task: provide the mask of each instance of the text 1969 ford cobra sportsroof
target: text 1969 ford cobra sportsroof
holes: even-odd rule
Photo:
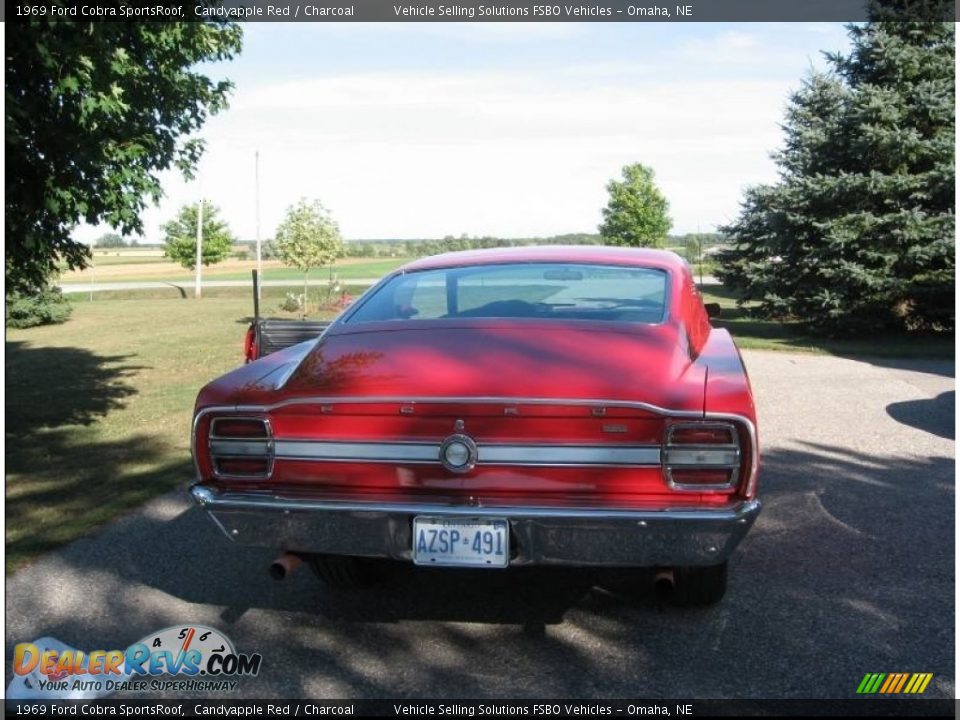
[[[717,602],[726,590],[726,561],[757,516],[758,449],[754,403],[742,360],[728,332],[712,327],[686,262],[671,252],[587,246],[522,248],[454,253],[418,260],[385,277],[348,308],[318,338],[266,356],[207,384],[197,397],[192,446],[198,478],[191,492],[229,538],[241,545],[274,547],[282,554],[271,570],[280,578],[305,558],[326,581],[344,584],[365,579],[375,557],[431,566],[497,568],[530,564],[651,567],[682,603]]]

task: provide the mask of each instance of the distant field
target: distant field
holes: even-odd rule
[[[121,256],[113,258],[109,264],[100,264],[82,271],[65,272],[61,277],[62,284],[81,284],[93,282],[133,282],[137,281],[186,282],[194,280],[194,273],[164,258],[147,258],[143,261],[133,262],[131,258]],[[410,261],[411,257],[373,259],[363,258],[346,258],[339,261],[331,270],[343,280],[379,277]],[[243,260],[229,259],[219,264],[203,268],[202,276],[209,279],[226,280],[250,280],[250,271],[256,267],[255,260]],[[283,266],[279,261],[264,261],[262,265],[264,280],[302,280],[303,274],[295,269]],[[310,279],[322,279],[329,277],[331,268],[323,268],[310,271]]]
[[[119,265],[137,265],[166,263],[170,262],[163,256],[163,251],[159,249],[94,249],[93,261],[96,267]]]

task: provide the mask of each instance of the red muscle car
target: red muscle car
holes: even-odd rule
[[[383,278],[315,338],[248,363],[205,386],[196,401],[192,449],[199,479],[190,492],[228,537],[239,545],[273,547],[282,553],[270,570],[279,579],[305,559],[323,579],[336,585],[363,582],[378,557],[437,567],[502,568],[530,564],[654,568],[656,581],[680,603],[707,604],[724,596],[728,558],[757,516],[758,443],[753,398],[741,357],[727,330],[712,327],[687,263],[672,252],[588,246],[519,248],[451,253],[415,261]]]

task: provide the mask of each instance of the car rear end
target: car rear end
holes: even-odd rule
[[[683,325],[661,309],[636,306],[627,311],[658,317],[657,322],[584,322],[570,315],[570,302],[554,303],[565,319],[499,317],[449,315],[421,323],[409,315],[409,293],[391,304],[397,319],[350,323],[350,314],[336,322],[316,345],[285,364],[263,369],[265,380],[234,382],[235,392],[223,394],[224,381],[199,397],[194,426],[194,456],[199,480],[191,492],[229,539],[241,545],[277,548],[287,558],[322,559],[330,580],[331,558],[385,558],[427,566],[492,568],[537,565],[658,568],[672,584],[676,573],[725,574],[726,561],[760,512],[756,494],[758,451],[752,403],[730,398],[736,380],[729,349],[719,363],[707,353],[691,354]],[[569,281],[552,269],[543,284]],[[714,411],[706,399],[725,393]],[[705,601],[719,599],[715,587]]]
[[[616,566],[709,565],[724,561],[749,527],[759,507],[752,497],[755,449],[748,419],[706,419],[692,415],[676,417],[642,405],[529,399],[382,402],[292,402],[267,410],[208,409],[198,417],[196,458],[201,483],[193,488],[194,497],[209,510],[232,541],[305,553],[335,553],[413,561],[420,564],[502,567],[508,564],[554,564]]]

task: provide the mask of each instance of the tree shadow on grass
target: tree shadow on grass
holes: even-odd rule
[[[170,447],[146,433],[114,439],[104,437],[98,423],[111,412],[120,410],[137,391],[129,379],[144,367],[128,363],[130,356],[102,356],[81,348],[65,347],[34,348],[23,342],[6,342],[6,543],[8,571],[21,565],[39,554],[80,537],[125,511],[135,508],[151,497],[184,482],[189,476],[189,457],[170,458]]]
[[[23,341],[7,341],[5,345],[6,355],[6,433],[8,440],[28,437],[43,429],[74,425],[88,426],[112,410],[123,408],[125,400],[137,392],[127,379],[146,366],[123,364],[134,355],[101,356],[83,348],[67,347],[32,347]]]

